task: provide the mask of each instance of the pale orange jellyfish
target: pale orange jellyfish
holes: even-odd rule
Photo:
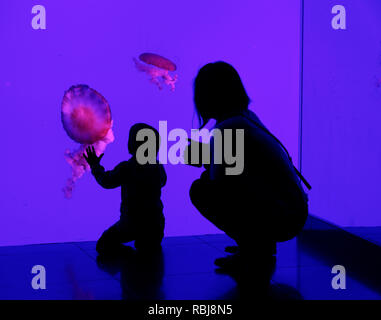
[[[90,145],[94,146],[97,154],[103,153],[107,145],[115,140],[112,129],[112,124],[111,111],[107,100],[98,92],[86,85],[77,85],[69,88],[64,95],[61,106],[61,121],[66,132],[71,139],[81,144],[79,148],[75,151],[65,150],[65,158],[72,168],[72,176],[67,181],[66,185],[63,190],[65,197],[70,198],[71,196],[75,181],[81,177],[89,167],[83,156],[86,147]]]
[[[175,87],[175,83],[178,77],[177,75],[171,76],[169,72],[173,72],[177,69],[176,65],[168,59],[156,54],[152,53],[144,53],[139,56],[139,60],[133,58],[136,68],[140,71],[147,73],[150,77],[151,82],[157,85],[159,89],[162,89],[162,82],[170,86],[171,91],[174,91]]]

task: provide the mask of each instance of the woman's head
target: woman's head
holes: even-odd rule
[[[239,75],[235,69],[230,64],[221,61],[207,64],[200,69],[194,81],[194,101],[199,120],[203,126],[211,119],[220,120],[241,112],[247,109],[250,101]]]

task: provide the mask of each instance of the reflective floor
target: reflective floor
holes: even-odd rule
[[[163,240],[162,256],[144,259],[137,257],[135,251],[126,249],[126,256],[122,259],[104,261],[96,256],[95,242],[85,242],[35,245],[8,247],[0,247],[0,299],[202,299],[236,299],[240,297],[240,290],[235,281],[230,276],[216,273],[214,264],[214,260],[225,255],[224,250],[227,245],[234,245],[233,241],[224,235],[205,235],[186,237],[170,237]],[[381,299],[380,293],[371,289],[350,275],[350,266],[346,266],[346,289],[333,290],[331,282],[333,277],[332,270],[333,265],[328,265],[295,240],[278,244],[276,265],[269,291],[266,296],[272,299]],[[32,280],[35,275],[31,272],[34,265],[44,266],[46,274],[46,289],[32,289]],[[262,287],[254,284],[251,291],[259,297],[262,293]],[[253,252],[253,259],[257,258]]]
[[[345,230],[358,236],[367,240],[380,246],[381,244],[381,227],[346,227]]]

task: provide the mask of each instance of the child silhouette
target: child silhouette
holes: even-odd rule
[[[137,123],[131,127],[129,134],[128,151],[132,156],[128,161],[124,161],[118,164],[113,170],[105,171],[104,167],[100,165],[100,161],[104,154],[97,156],[93,147],[88,147],[84,156],[91,168],[91,171],[99,185],[107,189],[121,187],[121,193],[120,220],[105,231],[97,242],[96,249],[99,254],[113,254],[118,252],[124,242],[135,241],[135,248],[139,250],[144,249],[149,249],[160,248],[161,242],[164,235],[164,229],[165,221],[163,213],[163,205],[161,199],[161,189],[166,183],[167,177],[163,165],[158,163],[158,161],[154,164],[140,164],[137,159],[137,151],[144,141],[137,141],[137,135],[140,130],[152,130],[156,139],[156,156],[158,151],[160,143],[160,137],[158,131],[149,125],[142,123]]]

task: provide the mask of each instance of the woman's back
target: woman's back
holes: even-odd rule
[[[273,204],[291,206],[298,205],[300,201],[304,201],[305,195],[292,164],[289,160],[287,155],[279,143],[267,132],[265,127],[254,112],[247,110],[236,116],[232,117],[217,124],[215,127],[221,130],[226,129],[244,129],[244,168],[242,174],[237,176],[226,176],[224,166],[211,164],[211,180],[227,180],[232,188],[244,189],[254,196],[257,195],[275,202]]]

